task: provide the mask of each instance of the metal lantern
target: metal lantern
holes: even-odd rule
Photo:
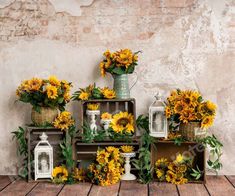
[[[167,119],[165,115],[165,104],[162,99],[159,93],[155,96],[156,100],[150,105],[149,110],[149,127],[151,137],[164,138],[162,137],[167,138],[168,132],[168,126]]]
[[[43,132],[41,136],[40,137],[41,141],[39,141],[34,150],[34,157],[35,175],[35,180],[37,180],[39,178],[52,178],[53,162],[53,149],[52,147],[47,140],[48,136]]]

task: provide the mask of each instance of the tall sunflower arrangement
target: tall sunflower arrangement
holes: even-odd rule
[[[170,96],[167,99],[167,105],[165,109],[165,113],[167,117],[168,118],[176,122],[177,123],[184,123],[186,124],[190,122],[200,122],[201,126],[201,128],[205,128],[205,129],[213,125],[214,119],[216,114],[216,110],[217,106],[213,103],[210,101],[204,101],[201,95],[198,91],[186,90],[183,91],[178,89],[171,92]]]
[[[116,94],[114,90],[110,89],[107,87],[102,88],[98,87],[97,88],[95,84],[91,85],[90,85],[84,88],[81,88],[73,94],[73,100],[81,100],[98,99],[114,99],[116,96]]]
[[[114,140],[123,139],[129,138],[132,137],[135,131],[134,118],[133,114],[126,112],[120,112],[114,115],[113,116],[112,120],[110,124],[110,135]]]
[[[104,58],[100,63],[99,65],[101,74],[103,77],[105,76],[107,72],[111,74],[115,74],[119,75],[126,74],[130,74],[134,72],[135,66],[137,66],[138,58],[138,53],[141,51],[135,52],[134,53],[129,49],[122,49],[118,51],[112,53],[108,50],[103,54]]]
[[[98,149],[97,154],[96,161],[89,166],[88,169],[88,176],[91,180],[94,183],[98,185],[105,186],[115,184],[120,181],[120,178],[124,170],[122,166],[123,161],[120,155],[119,149],[111,146],[110,146],[103,149]]]
[[[68,82],[65,80],[58,80],[56,76],[51,76],[47,79],[34,78],[27,80],[23,81],[18,87],[16,91],[16,95],[18,96],[19,100],[26,103],[30,103],[36,111],[40,112],[40,108],[43,107],[57,108],[63,111],[65,106],[70,100],[71,96],[70,95],[70,90],[72,86],[72,83]]]

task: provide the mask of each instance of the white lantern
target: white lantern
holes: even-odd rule
[[[40,178],[52,178],[53,162],[53,149],[47,140],[48,136],[43,132],[41,136],[40,137],[41,141],[39,141],[34,150],[34,156],[35,176],[35,180],[39,179]]]
[[[167,138],[168,132],[168,126],[167,119],[165,115],[165,106],[166,106],[159,93],[155,96],[156,100],[150,105],[149,110],[149,126],[150,134],[152,137],[163,138],[161,137]]]

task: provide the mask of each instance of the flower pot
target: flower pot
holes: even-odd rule
[[[186,124],[185,123],[181,123],[179,127],[180,133],[181,131],[181,135],[186,139],[190,141],[194,141],[195,139],[199,139],[205,137],[206,135],[206,131],[200,127],[201,123],[199,122],[190,122]]]
[[[128,78],[128,74],[125,74],[119,75],[114,74],[112,75],[114,80],[113,89],[115,90],[116,94],[116,98],[123,99],[130,98],[130,92]]]
[[[32,122],[35,124],[33,125],[39,126],[43,126],[49,124],[51,124],[55,119],[58,115],[58,109],[56,108],[52,109],[54,108],[45,107],[41,107],[41,109],[40,113],[36,111],[32,108],[31,116]]]

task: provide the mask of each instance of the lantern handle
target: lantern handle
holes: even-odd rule
[[[159,91],[155,94],[154,98],[155,96],[156,100],[161,100],[162,98],[162,96],[160,92]]]

